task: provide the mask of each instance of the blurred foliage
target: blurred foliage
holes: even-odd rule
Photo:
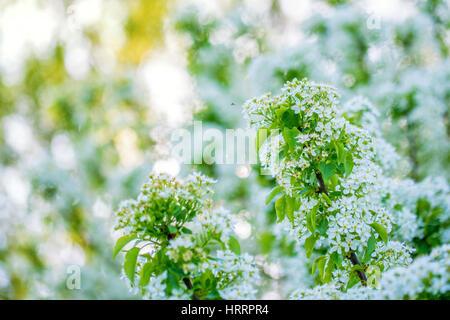
[[[154,142],[149,133],[154,120],[151,108],[144,102],[133,77],[126,73],[129,63],[138,64],[143,54],[162,42],[162,20],[166,12],[167,1],[120,1],[129,11],[123,28],[127,40],[117,54],[119,63],[113,76],[106,76],[93,66],[83,79],[74,79],[67,71],[67,43],[63,40],[57,40],[47,55],[30,54],[25,58],[21,79],[10,85],[0,79],[0,119],[2,126],[0,133],[0,208],[0,270],[0,298],[7,299],[43,298],[86,299],[130,298],[128,290],[120,279],[120,264],[112,261],[112,228],[110,214],[120,200],[133,195],[148,172],[149,154]],[[73,264],[81,266],[81,290],[68,290],[66,268]],[[92,26],[77,31],[95,48],[102,45],[98,40],[102,21],[98,21],[96,28]],[[28,192],[28,196],[23,203],[7,199],[10,192]],[[11,173],[25,189],[8,189],[7,172]],[[21,136],[24,130],[30,134],[24,148],[20,148],[12,134]],[[7,129],[7,123],[20,123],[13,134]],[[137,162],[129,162],[130,151],[138,155]]]
[[[131,0],[126,4],[131,8],[124,27],[126,36],[126,42],[119,53],[119,61],[126,63],[139,64],[142,60],[144,55],[152,48],[156,45],[161,43],[163,35],[163,25],[161,22],[162,18],[167,14],[168,5],[170,1],[160,0]]]

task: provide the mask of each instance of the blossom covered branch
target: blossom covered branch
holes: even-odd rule
[[[116,229],[121,230],[126,234],[117,240],[113,255],[127,247],[124,264],[124,272],[132,289],[140,290],[144,297],[150,299],[253,299],[256,292],[255,287],[258,277],[257,269],[251,256],[247,254],[241,254],[238,240],[232,236],[234,221],[229,212],[222,208],[212,208],[212,192],[211,185],[213,181],[199,174],[193,174],[183,181],[164,175],[150,176],[148,182],[143,185],[137,200],[124,201],[117,213],[117,222]],[[136,274],[139,281],[135,282]]]
[[[368,131],[349,122],[337,113],[338,95],[333,88],[305,80],[286,83],[279,95],[273,97],[268,94],[264,96],[247,101],[244,106],[244,112],[250,126],[258,130],[258,138],[269,132],[267,139],[258,143],[261,163],[276,179],[278,185],[267,198],[267,203],[280,193],[275,205],[278,221],[282,221],[287,217],[298,241],[305,246],[307,256],[310,257],[314,251],[324,253],[315,259],[312,269],[313,273],[318,269],[318,277],[321,283],[333,282],[343,290],[350,288],[359,282],[364,285],[367,279],[366,272],[375,267],[382,271],[394,265],[405,265],[409,263],[411,249],[398,241],[389,240],[389,234],[392,229],[392,216],[383,203],[380,190],[382,170],[375,160],[376,153],[373,139]]]

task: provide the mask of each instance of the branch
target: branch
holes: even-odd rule
[[[316,177],[319,183],[319,193],[324,193],[328,196],[328,192],[327,190],[322,176],[321,173],[316,171]],[[363,271],[357,270],[357,274],[361,281],[363,286],[367,286],[367,279],[366,275]],[[351,252],[350,256],[346,256],[351,261],[353,265],[360,265],[360,263],[355,253]]]
[[[357,270],[356,271],[356,272],[361,281],[363,286],[366,286],[367,284],[367,279],[366,275],[363,271]],[[353,252],[351,252],[350,257],[348,257],[353,264],[354,265],[360,265],[360,263],[355,253]]]

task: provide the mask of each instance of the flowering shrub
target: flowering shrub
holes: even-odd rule
[[[244,106],[244,112],[251,126],[259,131],[259,137],[263,136],[264,131],[270,130],[270,136],[263,142],[259,140],[261,162],[276,179],[278,186],[274,188],[268,197],[267,202],[271,201],[277,194],[281,193],[275,205],[279,223],[287,217],[299,243],[304,245],[308,258],[312,255],[315,248],[323,254],[315,259],[312,269],[313,273],[318,269],[318,277],[321,283],[333,282],[342,289],[350,288],[359,282],[365,286],[367,282],[367,271],[376,268],[382,271],[396,265],[408,265],[411,261],[410,254],[413,250],[403,243],[388,239],[393,227],[393,216],[384,204],[381,190],[382,168],[376,163],[374,139],[368,131],[349,122],[337,113],[338,95],[332,87],[303,80],[295,80],[286,84],[279,95],[272,97],[268,95],[250,100]]]
[[[129,200],[122,203],[117,213],[117,228],[126,234],[117,240],[114,250],[114,256],[123,249],[127,248],[123,268],[130,285],[136,292],[141,291],[144,297],[150,299],[246,299],[254,297],[255,292],[254,286],[258,277],[257,269],[251,256],[247,254],[240,254],[240,246],[238,240],[232,235],[234,222],[229,212],[222,208],[213,208],[211,185],[214,181],[198,174],[193,174],[183,181],[164,175],[151,175],[146,183],[142,186],[141,191],[136,200]]]

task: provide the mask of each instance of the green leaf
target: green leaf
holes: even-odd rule
[[[274,187],[266,198],[265,200],[265,204],[268,205],[273,198],[278,194],[283,191],[283,188],[279,186],[275,187]]]
[[[175,289],[179,287],[178,282],[174,273],[170,271],[167,272],[166,287],[166,293],[167,295],[171,295],[173,289]]]
[[[264,142],[266,141],[269,136],[269,131],[267,128],[263,127],[259,129],[258,130],[256,140],[257,151],[259,152],[259,150]]]
[[[318,265],[318,263],[322,260],[326,258],[325,254],[324,256],[319,256],[314,262],[312,266],[312,270],[311,275],[313,276],[316,269],[317,269]]]
[[[182,212],[183,214],[183,210],[181,208],[177,210],[173,215],[173,217],[178,217]]]
[[[331,261],[338,267],[341,266],[343,260],[343,256],[336,251],[334,251],[330,256]]]
[[[131,241],[137,239],[136,235],[128,235],[119,238],[116,243],[113,250],[113,257],[112,259],[114,260],[117,254],[121,251],[123,247]]]
[[[176,275],[178,275],[178,277],[184,277],[184,275],[185,275],[183,271],[177,268],[171,268],[170,270]]]
[[[284,125],[289,128],[296,127],[298,123],[298,117],[294,112],[293,110],[289,109],[288,109],[282,114],[281,119]]]
[[[312,235],[306,239],[305,242],[305,246],[307,258],[311,258],[310,257],[314,248],[315,243],[317,239],[313,236],[315,235]]]
[[[316,217],[319,206],[319,204],[316,204],[307,214],[307,227],[309,231],[311,231],[312,234],[315,234],[316,228],[317,228],[316,223]]]
[[[328,260],[327,267],[326,265],[325,273],[324,277],[323,282],[326,283],[330,282],[332,278],[332,272],[334,271],[335,267],[335,263],[331,262],[333,261]]]
[[[325,193],[321,193],[321,197],[324,199],[327,204],[331,206],[332,204],[332,202],[330,198]]]
[[[323,178],[325,182],[328,182],[331,177],[336,173],[335,168],[335,164],[330,162],[331,163],[327,163],[321,162],[318,168],[321,173]]]
[[[345,124],[341,130],[339,137],[339,140],[341,140],[345,139],[346,130],[346,126]]]
[[[372,234],[368,241],[367,247],[363,260],[364,263],[366,263],[370,260],[371,256],[375,249],[375,243],[376,241],[373,235]]]
[[[175,227],[171,225],[170,226],[169,224],[168,229],[171,234],[176,234],[178,231],[179,230]]]
[[[295,205],[295,201],[292,197],[288,196],[286,196],[285,199],[285,211],[288,218],[291,223],[293,222],[294,216]]]
[[[352,288],[353,286],[357,284],[360,280],[358,276],[352,274],[352,275],[349,280],[346,287],[348,289]]]
[[[131,248],[133,249],[128,250],[125,256],[125,259],[123,267],[126,275],[131,282],[132,283],[134,283],[134,279],[135,273],[136,263],[140,248],[136,247]]]
[[[185,234],[192,234],[192,231],[189,229],[185,227],[183,227],[181,231]]]
[[[299,195],[305,194],[305,196],[309,194],[309,193],[314,191],[315,189],[311,187],[310,188],[309,186],[305,188],[299,192]]]
[[[145,263],[141,271],[141,274],[139,282],[139,286],[145,286],[149,283],[150,277],[152,274],[154,269],[154,265],[153,262],[148,262],[146,263]]]
[[[325,236],[328,228],[328,221],[324,216],[320,221],[317,229],[319,232],[319,234]]]
[[[333,175],[330,179],[329,185],[331,190],[335,190],[337,185],[338,185],[339,181],[339,179],[337,175]],[[340,170],[340,168],[336,167],[337,170]]]
[[[337,159],[339,164],[343,164],[345,159],[346,153],[346,151],[342,143],[335,143],[335,146],[337,155]]]
[[[352,271],[358,271],[365,272],[364,268],[360,265],[355,265],[350,268]]]
[[[296,144],[296,139],[297,135],[301,132],[296,128],[291,128],[285,127],[283,131],[283,135],[289,147],[290,152],[293,153],[295,152]]]
[[[346,155],[344,163],[345,175],[348,176],[349,176],[352,171],[353,167],[354,164],[352,154],[348,152]]]
[[[275,110],[275,113],[278,119],[282,120],[284,114],[287,109],[288,108],[282,107],[280,108]]]
[[[230,235],[228,243],[230,250],[236,254],[236,255],[240,255],[241,252],[240,248],[240,244],[238,240],[235,237],[231,236]]]
[[[326,260],[327,259],[323,259],[318,262],[319,276],[320,281],[323,282],[325,268]]]
[[[311,220],[311,211],[313,210],[311,210],[306,213],[306,228],[313,234],[315,233],[315,229],[312,227]]]
[[[371,224],[371,226],[380,236],[383,241],[387,244],[388,240],[388,234],[384,226],[376,222],[375,222]]]
[[[277,223],[278,222],[280,222],[284,220],[285,216],[285,196],[283,195],[276,201],[275,208],[278,219]]]
[[[315,233],[316,227],[316,220],[318,219],[316,219],[319,206],[319,204],[315,205],[317,206],[314,206],[311,212],[311,225],[313,228]]]

